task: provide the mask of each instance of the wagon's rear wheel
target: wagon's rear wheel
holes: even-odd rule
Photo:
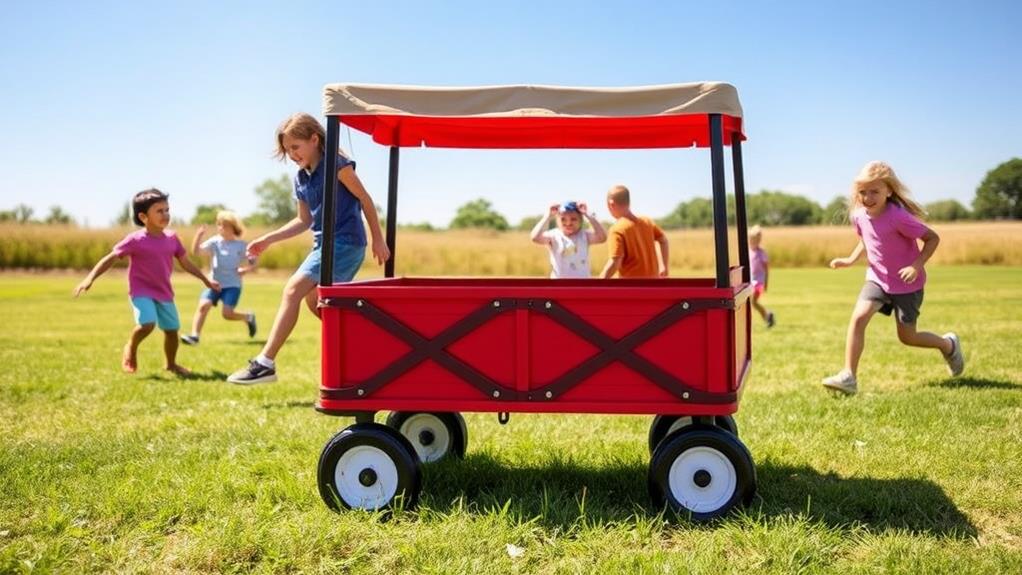
[[[413,447],[402,435],[383,425],[374,423],[361,423],[350,426],[337,434],[325,445],[320,457],[318,467],[318,479],[320,494],[326,504],[334,510],[353,509],[378,510],[398,507],[411,508],[415,506],[421,489],[421,474],[420,463]]]
[[[467,446],[468,433],[464,418],[458,412],[390,412],[385,424],[401,433],[413,446],[420,460],[424,463],[433,463],[451,455],[463,459]]]
[[[667,507],[694,520],[709,520],[724,515],[737,506],[748,504],[756,492],[756,476],[754,463],[748,451],[738,438],[732,434],[714,426],[695,424],[668,435],[657,447],[650,463],[648,479],[649,492],[656,507]]]
[[[652,454],[661,440],[675,431],[699,423],[714,425],[738,437],[738,427],[733,415],[715,416],[700,416],[656,415],[650,426],[648,437],[649,452]]]

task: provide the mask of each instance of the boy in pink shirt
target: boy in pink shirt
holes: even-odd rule
[[[185,249],[175,233],[165,229],[170,221],[169,197],[155,188],[135,194],[132,201],[133,221],[144,229],[129,234],[116,245],[111,252],[102,258],[72,293],[76,298],[90,289],[95,279],[107,271],[118,258],[129,257],[128,281],[129,294],[135,317],[136,325],[122,354],[122,370],[133,374],[137,369],[137,349],[142,340],[150,334],[157,325],[165,334],[164,350],[166,358],[165,369],[179,375],[189,375],[190,371],[176,363],[179,321],[170,279],[174,258],[178,260],[184,270],[198,278],[209,288],[217,291],[221,288],[217,282],[208,278],[187,258]]]

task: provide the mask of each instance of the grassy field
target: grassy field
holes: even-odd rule
[[[637,573],[1020,573],[1022,563],[1022,268],[990,266],[933,266],[919,328],[959,331],[969,363],[964,377],[949,379],[938,354],[900,346],[890,318],[878,318],[869,329],[858,397],[832,398],[816,382],[840,366],[846,322],[864,270],[777,269],[766,301],[778,314],[777,328],[754,330],[754,368],[736,420],[758,467],[759,493],[750,509],[706,526],[665,518],[649,506],[646,489],[648,416],[514,416],[502,427],[493,415],[467,414],[470,439],[466,459],[427,468],[420,508],[388,518],[367,512],[333,514],[320,502],[314,467],[324,442],[351,420],[318,415],[312,408],[318,381],[318,324],[306,313],[279,359],[281,382],[250,388],[228,385],[222,379],[260,349],[237,324],[210,317],[201,347],[181,349],[181,362],[197,372],[192,379],[177,379],[160,372],[160,340],[154,336],[142,344],[139,374],[121,374],[118,355],[132,324],[122,272],[110,272],[80,301],[69,298],[79,274],[0,274],[0,531],[0,573],[44,572]],[[247,285],[241,307],[253,306],[267,329],[283,279],[256,275]],[[176,274],[181,319],[190,318],[200,285],[183,274]],[[523,552],[512,558],[509,543]]]
[[[398,275],[510,275],[547,276],[550,270],[546,250],[529,242],[527,232],[511,231],[502,233],[484,230],[428,231],[398,230],[396,267]],[[0,269],[69,269],[88,270],[132,229],[81,229],[56,226],[0,224]],[[930,264],[1022,265],[1022,222],[971,222],[933,225],[943,239]],[[854,232],[849,226],[765,228],[763,241],[773,264],[782,267],[816,267],[849,253],[856,243]],[[708,229],[668,231],[672,269],[713,269],[713,233]],[[311,245],[311,234],[305,234],[272,247],[259,260],[264,269],[293,270],[304,259]],[[606,260],[606,244],[591,248],[593,266],[598,269]],[[187,247],[195,230],[184,228],[176,230]],[[374,264],[367,262],[363,272],[374,273]],[[260,230],[251,230],[246,237],[256,238]]]

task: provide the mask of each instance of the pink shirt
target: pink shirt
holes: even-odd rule
[[[768,258],[766,252],[760,247],[749,250],[750,260],[750,273],[751,281],[756,284],[765,285],[767,277],[766,269],[768,262]]]
[[[131,297],[148,297],[161,302],[173,301],[174,295],[170,280],[174,258],[182,256],[187,252],[174,232],[165,230],[162,236],[150,236],[144,228],[128,235],[114,247],[113,251],[118,257],[129,256],[129,269],[128,273],[129,293]]]
[[[877,284],[888,294],[901,294],[914,292],[923,289],[926,279],[925,270],[920,270],[916,280],[908,285],[897,275],[899,270],[912,264],[921,253],[917,241],[927,233],[928,227],[917,218],[897,204],[888,203],[884,212],[875,217],[870,217],[862,207],[855,210],[850,217],[866,249],[868,264],[866,279]]]

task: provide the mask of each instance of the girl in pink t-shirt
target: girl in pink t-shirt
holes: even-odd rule
[[[849,214],[860,240],[849,257],[832,259],[830,268],[840,268],[853,265],[865,251],[868,263],[865,284],[860,293],[848,327],[844,369],[835,375],[822,379],[824,387],[849,395],[857,392],[857,368],[863,350],[865,328],[877,310],[889,316],[894,310],[899,340],[909,346],[939,349],[943,355],[952,376],[958,376],[964,369],[964,358],[958,336],[952,332],[939,336],[933,333],[916,331],[916,322],[923,299],[923,290],[926,279],[924,264],[933,254],[939,242],[939,236],[921,221],[925,211],[909,197],[908,190],[886,163],[875,161],[867,164],[855,179],[849,205]],[[921,250],[918,244],[918,239],[923,242]]]
[[[772,328],[775,324],[775,315],[761,303],[762,296],[767,291],[769,274],[769,259],[765,250],[762,246],[762,229],[758,224],[748,230],[750,268],[750,278],[753,286],[752,305],[764,320],[768,328]]]
[[[175,233],[166,229],[170,221],[169,197],[155,188],[135,194],[132,201],[133,221],[144,228],[128,235],[97,263],[87,276],[72,292],[76,298],[90,289],[96,278],[108,270],[118,258],[128,257],[130,261],[128,272],[129,296],[137,323],[122,353],[122,370],[133,374],[137,369],[137,349],[142,340],[150,334],[157,325],[165,332],[164,350],[166,358],[165,369],[178,375],[189,375],[190,371],[176,363],[178,344],[179,317],[173,299],[174,295],[170,280],[174,259],[178,260],[184,270],[198,278],[210,289],[220,291],[220,284],[206,277],[187,257],[186,251]]]

